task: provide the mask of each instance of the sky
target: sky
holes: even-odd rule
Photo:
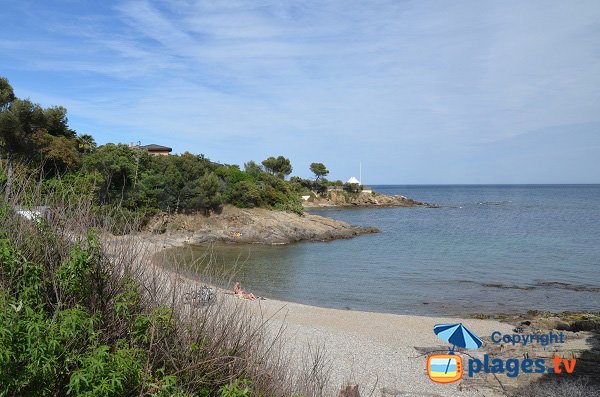
[[[0,75],[8,78],[18,97],[29,97],[45,106],[62,105],[68,108],[70,126],[80,133],[91,133],[99,143],[154,143],[172,147],[175,152],[202,153],[213,160],[234,165],[279,154],[290,158],[296,175],[308,178],[310,162],[323,162],[331,171],[329,179],[345,179],[358,174],[361,163],[363,184],[544,183],[600,183],[600,3],[596,1],[429,1],[374,0],[228,1],[28,1],[2,1],[0,16]]]

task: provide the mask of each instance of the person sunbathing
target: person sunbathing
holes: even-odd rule
[[[240,282],[236,282],[234,285],[234,296],[249,300],[255,300],[257,299],[255,295],[251,293],[244,291],[241,287],[241,286]]]

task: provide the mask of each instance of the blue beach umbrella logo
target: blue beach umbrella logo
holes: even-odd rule
[[[478,349],[483,345],[483,341],[476,335],[461,323],[457,324],[439,324],[434,326],[434,333],[441,339],[453,345],[451,349],[452,353],[456,347],[471,349]]]
[[[430,379],[435,382],[440,383],[450,383],[455,382],[461,379],[463,369],[461,357],[453,352],[456,347],[471,349],[477,349],[483,345],[483,341],[479,337],[469,330],[461,323],[457,324],[439,324],[434,326],[434,333],[441,339],[453,345],[449,350],[448,354],[433,354],[428,357],[427,366],[427,371]]]

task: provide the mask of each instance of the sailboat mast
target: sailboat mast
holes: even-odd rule
[[[362,186],[362,162],[359,162],[359,181]]]

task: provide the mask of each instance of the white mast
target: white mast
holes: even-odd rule
[[[359,181],[362,186],[362,162],[359,162]]]

